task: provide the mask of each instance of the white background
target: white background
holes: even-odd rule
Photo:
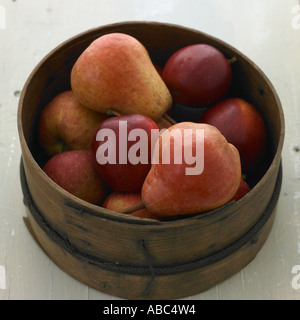
[[[167,0],[63,0],[0,0],[0,192],[0,300],[13,299],[115,299],[109,295],[104,294],[74,280],[57,267],[42,251],[30,236],[21,218],[26,215],[19,179],[19,164],[21,154],[17,129],[17,111],[19,94],[29,74],[36,65],[46,54],[60,43],[77,34],[94,27],[116,22],[135,20],[170,22],[197,29],[219,38],[232,45],[245,54],[260,67],[271,81],[277,91],[284,110],[286,126],[286,134],[282,158],[283,164],[283,183],[274,226],[265,244],[254,260],[241,271],[229,279],[205,292],[189,298],[198,299],[300,299],[300,289],[295,288],[300,284],[300,279],[293,277],[300,273],[300,269],[294,266],[300,265],[300,151],[300,50],[300,11],[299,2],[295,0]]]

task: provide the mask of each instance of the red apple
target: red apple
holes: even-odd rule
[[[39,119],[38,135],[42,147],[48,154],[52,156],[67,150],[86,149],[90,149],[93,136],[97,127],[107,116],[84,107],[77,101],[72,91],[69,90],[61,93],[54,97],[50,102],[43,110]]]
[[[244,179],[241,179],[241,181],[238,189],[233,199],[233,200],[237,201],[246,195],[251,189]]]
[[[240,154],[241,159],[242,169],[245,171],[257,164],[263,155],[266,142],[266,128],[264,120],[259,112],[253,105],[241,98],[229,98],[231,99],[226,99],[216,104],[209,108],[203,113],[198,122],[206,123],[217,127],[230,143],[236,146]]]
[[[65,151],[50,158],[43,168],[44,172],[56,183],[61,187],[73,195],[92,204],[99,204],[106,194],[106,188],[95,167],[93,155],[91,150],[73,150],[71,151]]]
[[[141,190],[145,178],[151,167],[151,145],[154,141],[151,137],[151,133],[153,129],[159,131],[157,124],[151,119],[145,116],[138,114],[131,114],[129,115],[112,117],[102,122],[96,130],[93,140],[92,147],[97,168],[104,180],[114,191],[123,192],[137,192]]]
[[[216,101],[223,97],[227,92],[232,82],[232,72],[231,67],[224,55],[219,50],[212,46],[205,44],[194,44],[182,48],[175,52],[167,61],[163,69],[163,79],[170,91],[174,102],[187,106],[202,106]]]
[[[119,212],[123,212],[124,210],[129,208],[142,201],[141,195],[140,192],[132,193],[128,193],[114,192],[110,194],[109,194],[101,206],[112,211]],[[158,219],[158,217],[148,212],[149,211],[145,208],[136,211],[132,213],[130,213],[130,215],[138,217],[154,219]]]

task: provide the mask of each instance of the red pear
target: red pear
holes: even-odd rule
[[[200,124],[189,122],[183,122],[172,126],[162,133],[155,146],[152,167],[144,182],[142,190],[142,198],[145,205],[150,213],[161,216],[172,216],[198,213],[219,207],[232,200],[239,186],[241,178],[241,167],[239,154],[236,148],[225,139],[218,129],[213,126],[206,124]],[[168,151],[167,144],[163,141],[169,141],[170,147]],[[168,163],[166,155],[170,155]]]

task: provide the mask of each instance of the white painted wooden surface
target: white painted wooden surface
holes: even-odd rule
[[[23,299],[116,299],[77,282],[59,269],[39,248],[29,234],[22,220],[25,213],[19,179],[20,146],[18,138],[16,117],[19,94],[27,77],[40,59],[61,42],[85,30],[109,23],[132,20],[142,20],[168,22],[195,28],[215,36],[234,46],[254,61],[267,75],[276,89],[283,105],[286,123],[286,135],[283,153],[283,183],[274,226],[267,241],[255,259],[245,268],[233,277],[203,293],[189,298],[200,299],[300,299],[300,279],[294,278],[300,271],[296,266],[300,264],[300,65],[300,6],[297,0],[162,0],[80,0],[14,0],[0,0],[0,257],[0,300]],[[297,273],[292,273],[293,266]]]

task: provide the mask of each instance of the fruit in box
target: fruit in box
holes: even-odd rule
[[[102,207],[117,212],[121,212],[121,213],[125,210],[141,202],[142,200],[141,194],[140,192],[132,193],[116,192],[112,192],[114,193],[109,194],[106,198],[102,204]],[[158,217],[148,212],[147,208],[143,208],[138,210],[131,213],[130,214],[130,215],[138,217],[154,219],[158,219]]]
[[[239,154],[231,140],[227,141],[219,130],[212,126],[188,122],[180,123],[174,126],[162,116],[171,108],[172,99],[168,87],[176,102],[189,106],[203,105],[219,99],[226,94],[231,84],[232,74],[230,65],[222,53],[214,47],[202,43],[185,47],[174,53],[168,60],[163,69],[163,73],[158,74],[156,64],[152,62],[146,50],[138,40],[126,34],[112,33],[100,37],[91,43],[74,64],[71,73],[71,90],[68,94],[73,96],[73,100],[83,108],[98,116],[104,116],[104,113],[116,113],[122,115],[111,117],[101,122],[94,132],[91,147],[97,172],[101,178],[114,192],[110,204],[115,200],[116,194],[143,192],[141,196],[148,210],[140,211],[152,215],[173,216],[207,211],[218,207],[233,199],[238,200],[244,193],[237,190],[243,186],[241,182],[241,163]],[[185,155],[185,147],[197,152],[195,131],[199,128],[205,129],[205,138],[203,142],[203,171],[186,175],[186,170],[197,170],[189,163],[173,163],[155,163],[151,165],[151,153],[154,145],[150,131],[168,127],[167,132],[179,130],[182,144],[181,154]],[[137,136],[129,138],[133,129],[143,129],[148,138],[147,146],[142,146]],[[192,130],[194,138],[188,141],[182,137],[185,130]],[[159,143],[155,153],[158,158],[167,151]],[[176,140],[176,134],[171,143],[170,153],[175,150]],[[115,139],[110,139],[108,135],[102,134],[108,130],[113,134]],[[125,132],[119,133],[122,121],[126,126]],[[130,152],[136,156],[134,164],[129,158]],[[147,152],[147,157],[143,160],[143,150]],[[212,112],[210,107],[203,119]],[[67,129],[70,135],[74,134],[71,129]],[[163,133],[159,141],[165,136]],[[209,122],[208,116],[205,121]]]
[[[90,149],[93,136],[96,129],[101,122],[107,118],[107,115],[96,112],[81,105],[77,100],[71,90],[65,91],[55,96],[43,110],[40,116],[38,132],[40,144],[47,153],[51,156],[67,150],[86,149]]]
[[[228,98],[212,106],[205,111],[200,118],[199,122],[207,123],[216,126],[229,142],[236,146],[239,151],[243,170],[246,171],[252,168],[261,160],[265,148],[267,131],[264,120],[259,112],[253,105],[241,98]]]
[[[73,67],[71,73],[71,87],[77,99],[85,106],[102,113],[106,113],[109,109],[113,109],[123,115],[125,114],[138,113],[149,117],[157,121],[171,106],[172,100],[170,93],[161,77],[154,66],[145,47],[134,37],[120,33],[111,33],[102,36],[93,41],[85,51],[79,57]]]
[[[172,95],[173,101],[186,106],[202,106],[216,101],[224,96],[229,89],[232,81],[232,72],[230,64],[222,53],[214,47],[206,44],[196,44],[184,47],[176,51],[167,61],[163,69],[163,78]]]
[[[66,151],[56,155],[49,159],[43,168],[44,172],[55,182],[61,187],[67,191],[81,199],[94,204],[99,204],[106,194],[106,187],[103,181],[97,173],[93,157],[91,150],[74,150],[70,151]]]
[[[188,122],[183,122],[172,126],[163,133],[156,144],[153,157],[157,157],[156,163],[153,163],[150,171],[145,180],[142,190],[142,198],[145,205],[149,212],[155,214],[163,216],[172,216],[197,213],[210,210],[223,205],[230,201],[234,196],[240,184],[241,176],[241,167],[239,154],[236,148],[232,144],[228,143],[220,131],[213,126],[205,124],[200,124]],[[164,137],[172,133],[172,138],[170,141],[170,163],[164,163],[164,154],[169,151],[164,148]],[[192,150],[195,162],[186,161],[186,149]],[[183,138],[189,128],[192,134],[189,139]],[[198,132],[204,132],[203,141],[201,142]],[[182,162],[176,160],[181,155]],[[202,164],[198,162],[203,155]],[[201,143],[204,144],[201,151]]]
[[[44,224],[35,223],[29,206],[30,223],[37,239],[47,253],[64,270],[84,283],[97,289],[123,298],[136,299],[162,299],[179,298],[199,293],[222,281],[237,272],[255,257],[268,235],[274,220],[275,208],[281,186],[281,169],[280,158],[282,149],[284,132],[284,120],[280,102],[274,89],[259,68],[240,52],[215,38],[195,30],[173,25],[144,22],[130,22],[100,27],[82,34],[71,39],[57,48],[36,68],[25,87],[20,99],[19,127],[22,150],[28,184],[33,199],[41,213],[53,228],[55,232],[45,241],[49,234],[42,231]],[[238,203],[233,202],[216,210],[195,216],[169,218],[167,222],[143,220],[121,214],[113,214],[102,208],[74,198],[50,181],[37,167],[34,159],[42,164],[36,156],[40,151],[34,137],[36,117],[41,109],[41,102],[52,98],[52,93],[67,87],[71,70],[76,58],[90,44],[91,40],[108,33],[115,32],[128,32],[142,41],[155,61],[163,64],[171,53],[181,46],[197,42],[214,44],[229,57],[236,56],[237,62],[232,67],[235,79],[238,83],[234,83],[228,95],[236,94],[261,104],[270,132],[270,140],[267,144],[267,161],[263,161],[263,166],[259,166],[263,179],[249,173],[246,180],[254,187],[251,194]],[[178,121],[197,121],[203,108],[186,108],[181,111],[190,111],[191,117],[182,116],[177,107],[171,115]],[[124,266],[138,271],[124,275]],[[60,244],[56,242],[58,233],[63,239]],[[109,262],[104,269],[99,261]],[[221,266],[222,272],[213,272]],[[66,203],[69,206],[66,219]],[[70,251],[69,242],[75,250]],[[166,274],[170,267],[173,272]],[[54,80],[53,75],[59,76]],[[82,253],[78,258],[77,252]]]
[[[148,173],[151,167],[151,151],[154,144],[152,137],[152,129],[159,131],[159,128],[153,120],[145,116],[138,114],[132,114],[130,115],[112,117],[102,122],[96,130],[92,144],[93,151],[97,169],[99,173],[104,180],[114,191],[123,192],[137,192],[141,190],[144,180]]]

